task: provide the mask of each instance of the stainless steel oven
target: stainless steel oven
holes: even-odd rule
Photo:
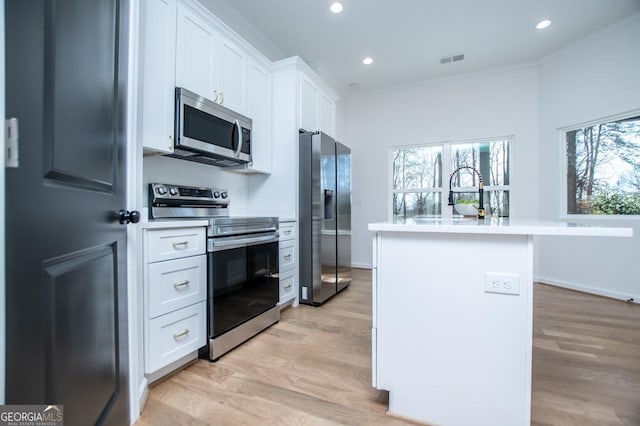
[[[201,357],[214,360],[279,320],[280,316],[277,304],[279,299],[279,256],[278,217],[232,217],[228,215],[229,196],[227,191],[221,189],[188,187],[167,184],[151,183],[149,187],[149,205],[150,219],[204,218],[208,219],[207,234],[207,329],[209,339],[208,344],[199,351]]]
[[[208,273],[208,320],[209,340],[208,357],[214,360],[263,329],[279,320],[279,310],[276,306],[279,298],[278,262],[279,258],[278,243],[278,223],[276,218],[219,218],[212,219],[208,230],[207,259]]]

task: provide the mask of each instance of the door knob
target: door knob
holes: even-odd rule
[[[140,216],[141,218],[139,211],[134,210],[132,211],[121,209],[119,212],[119,220],[121,224],[138,223],[140,220]]]

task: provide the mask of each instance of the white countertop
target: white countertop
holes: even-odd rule
[[[432,233],[479,234],[522,235],[571,236],[633,237],[633,228],[625,227],[609,227],[593,225],[586,225],[567,222],[563,222],[524,220],[516,220],[505,218],[488,218],[482,221],[472,218],[445,218],[431,217],[372,223],[367,226],[370,231],[385,232]]]

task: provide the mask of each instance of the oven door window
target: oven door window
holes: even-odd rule
[[[278,242],[269,243],[225,250],[209,253],[209,295],[212,299],[209,304],[209,331],[216,337],[275,306],[279,298],[278,259]]]

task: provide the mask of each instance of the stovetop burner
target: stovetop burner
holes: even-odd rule
[[[207,233],[209,237],[213,237],[262,232],[275,232],[278,228],[278,217],[230,217],[228,208],[230,201],[228,191],[223,189],[184,186],[160,183],[149,183],[149,219],[207,219],[209,223]]]

